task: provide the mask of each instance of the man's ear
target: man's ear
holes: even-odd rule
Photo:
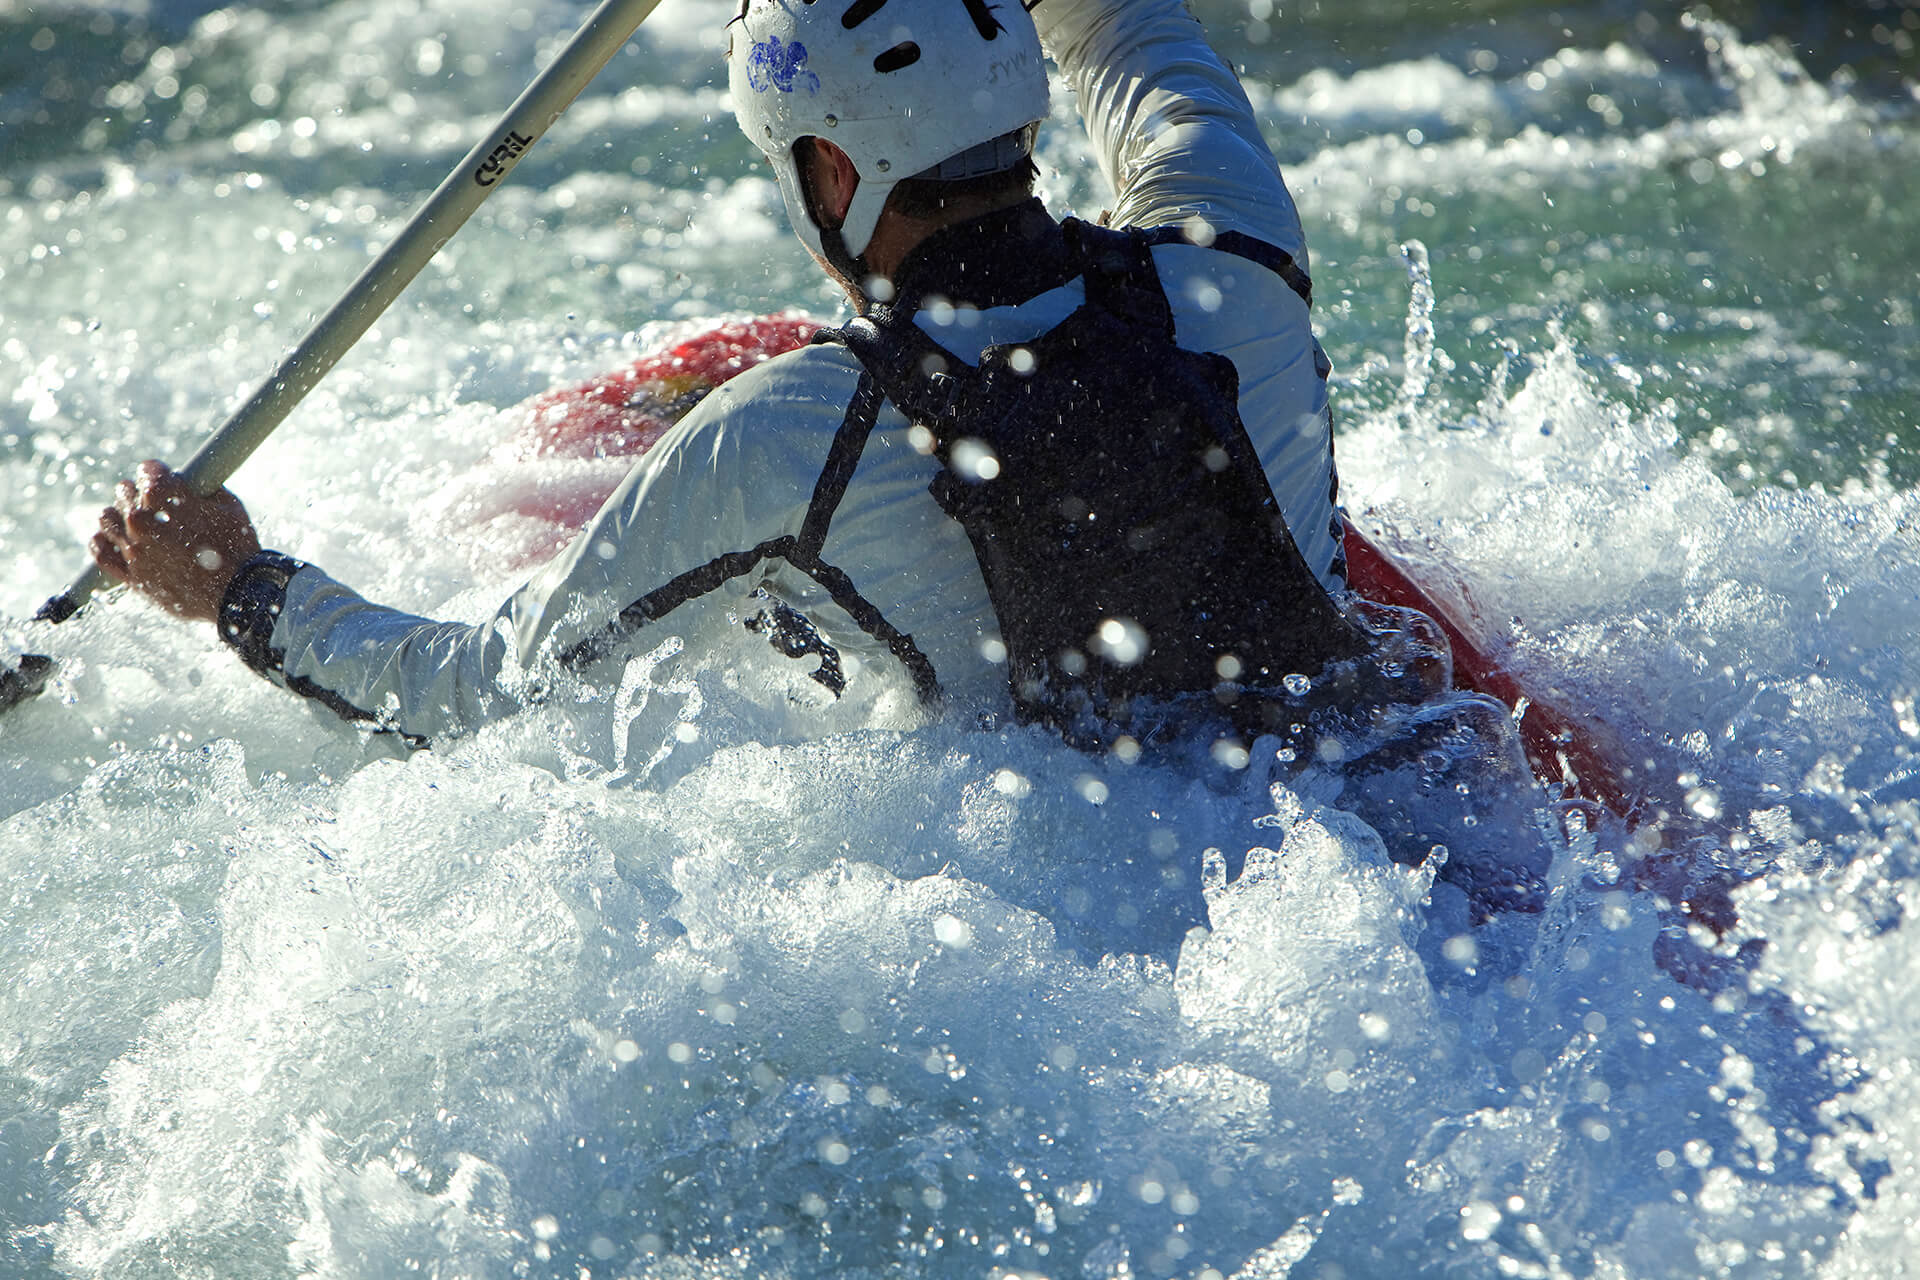
[[[851,158],[837,146],[823,138],[811,137],[800,141],[795,146],[805,149],[801,170],[809,203],[819,225],[829,228],[839,228],[843,223],[860,180]]]

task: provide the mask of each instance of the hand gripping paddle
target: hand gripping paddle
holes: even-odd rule
[[[198,494],[216,491],[353,345],[471,215],[653,10],[661,0],[604,0],[550,64],[531,82],[491,131],[444,180],[401,231],[238,410],[225,421],[179,473]],[[24,654],[11,666],[0,669],[0,713],[38,694],[55,665],[48,655]],[[104,574],[90,561],[69,588],[41,605],[33,620],[58,624],[73,616],[104,582]]]

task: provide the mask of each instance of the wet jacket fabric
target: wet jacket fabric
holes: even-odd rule
[[[580,536],[479,626],[428,620],[372,604],[314,567],[268,554],[237,577],[218,625],[249,663],[297,692],[424,739],[454,734],[513,710],[538,686],[541,663],[596,646],[620,611],[649,596],[664,606],[718,599],[743,621],[798,614],[853,655],[851,681],[888,659],[811,581],[778,559],[754,560],[753,550],[797,535],[862,371],[845,347],[820,344],[771,360],[717,388],[643,457]],[[1241,415],[1306,564],[1329,590],[1342,587],[1324,358],[1309,327],[1307,256],[1298,214],[1239,84],[1179,0],[1044,0],[1034,12],[1043,42],[1072,89],[1094,150],[1116,196],[1111,225],[1183,229],[1152,251],[1182,347],[1227,355],[1239,373]],[[835,513],[820,553],[929,658],[948,700],[990,711],[1008,700],[992,611],[970,542],[927,492],[938,465],[897,410],[884,408]],[[914,251],[895,282],[902,302],[918,302],[917,323],[960,355],[1041,334],[1066,318],[1085,298],[1083,282],[1065,273],[1058,226],[1035,201],[938,233]],[[665,607],[631,641],[637,651],[674,619]],[[768,639],[739,628],[741,641],[765,651]]]

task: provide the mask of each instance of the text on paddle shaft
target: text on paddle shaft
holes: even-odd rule
[[[513,164],[531,145],[535,138],[531,136],[510,132],[502,142],[493,149],[475,172],[474,177],[477,184],[484,187],[493,185],[506,174]]]

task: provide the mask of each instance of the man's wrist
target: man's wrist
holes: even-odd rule
[[[236,571],[222,595],[215,622],[223,641],[233,648],[249,666],[264,675],[277,676],[284,658],[271,644],[275,624],[283,611],[290,581],[307,564],[278,552],[263,549],[252,556]]]

